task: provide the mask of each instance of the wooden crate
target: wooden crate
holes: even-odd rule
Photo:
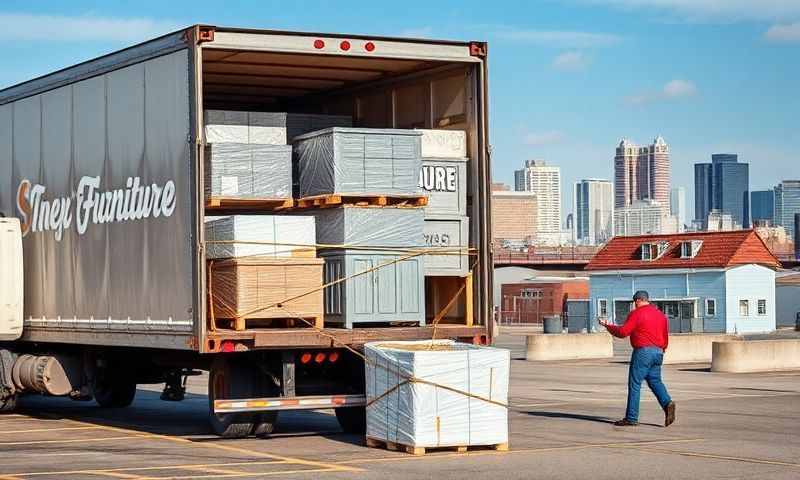
[[[323,297],[322,284],[324,260],[316,258],[284,258],[249,257],[207,261],[208,275],[209,313],[211,328],[232,328],[239,331],[249,328],[323,327]]]
[[[472,326],[474,322],[473,305],[473,289],[472,272],[463,277],[454,276],[430,277],[425,277],[426,323],[430,325],[435,324],[458,324]]]

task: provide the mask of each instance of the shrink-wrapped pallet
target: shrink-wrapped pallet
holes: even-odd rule
[[[416,195],[420,193],[417,184],[421,165],[420,148],[420,132],[412,130],[347,128],[335,127],[295,137],[293,141],[295,160],[299,176],[299,196],[304,197],[337,193],[352,194]]]
[[[217,197],[265,199],[287,199],[292,197],[292,186],[291,145],[260,145],[241,143],[219,143],[207,145],[205,151],[205,197]]]
[[[252,112],[217,110],[204,110],[205,141],[212,144],[221,143],[233,143],[277,145],[287,145],[287,113],[273,112]]]
[[[469,270],[469,218],[465,216],[445,216],[443,217],[426,218],[424,224],[424,245],[431,253],[425,255],[425,276],[465,276]]]
[[[466,132],[461,130],[421,129],[416,131],[422,132],[421,143],[421,156],[424,158],[463,158],[467,157]]]
[[[323,260],[316,258],[293,258],[248,257],[218,260],[209,260],[210,284],[208,288],[212,301],[210,314],[217,320],[233,320],[234,329],[241,330],[249,327],[268,326],[323,326],[323,303],[322,278]],[[277,325],[270,321],[277,319],[282,320]]]
[[[457,215],[466,215],[467,158],[427,158],[423,157],[418,185],[422,192],[428,196],[428,202],[425,208],[426,216]]]
[[[287,140],[291,141],[296,137],[308,133],[333,127],[352,127],[352,117],[343,115],[308,114],[288,113],[286,117]]]
[[[448,340],[407,342],[375,342],[366,344],[367,438],[414,447],[439,447],[508,444],[508,419],[507,410],[510,356],[508,350],[453,342]]]
[[[215,217],[210,222],[207,218],[205,225],[206,258],[214,259],[256,256],[277,258],[282,257],[315,257],[315,222],[313,217],[307,216],[245,215],[234,215],[223,217]]]
[[[423,208],[355,206],[346,205],[341,207],[325,209],[307,212],[316,218],[317,243],[323,245],[371,247],[420,247],[424,226],[424,213]]]

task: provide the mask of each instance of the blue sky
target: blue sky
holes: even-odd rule
[[[734,152],[751,165],[751,189],[769,188],[783,178],[800,178],[800,0],[543,0],[526,2],[478,1],[439,2],[403,1],[395,12],[387,2],[365,1],[351,2],[195,1],[141,1],[121,3],[95,1],[41,2],[6,0],[0,4],[0,28],[5,40],[0,57],[0,88],[195,22],[232,26],[490,41],[490,114],[495,180],[511,182],[514,170],[526,159],[537,158],[561,166],[564,213],[571,211],[572,182],[584,177],[612,178],[614,147],[622,136],[643,144],[662,134],[672,147],[672,185],[686,187],[690,213],[693,202],[693,162],[708,161],[713,152]]]

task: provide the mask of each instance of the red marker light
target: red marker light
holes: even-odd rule
[[[375,50],[375,44],[372,42],[367,42],[364,46],[365,50],[369,52],[371,52]]]
[[[306,364],[310,362],[312,357],[311,353],[305,352],[307,353],[303,353],[300,359],[302,364]]]
[[[322,352],[320,352],[315,355],[314,360],[317,364],[321,364],[325,359],[326,358],[326,354]]]
[[[319,39],[316,39],[313,44],[315,49],[321,49],[325,47],[325,43],[323,40]]]
[[[234,342],[225,340],[221,344],[221,351],[224,352],[234,352],[235,350],[235,346]]]
[[[351,47],[350,41],[344,40],[340,43],[340,49],[344,51],[348,51]]]
[[[328,359],[331,363],[335,363],[339,358],[339,352],[335,351],[333,351],[328,355]]]

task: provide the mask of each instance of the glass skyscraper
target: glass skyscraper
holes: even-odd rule
[[[800,180],[784,180],[774,189],[775,205],[775,224],[783,226],[789,236],[794,237],[795,217],[795,213],[800,213]]]
[[[749,164],[738,162],[738,154],[713,154],[711,163],[695,164],[695,200],[696,220],[705,221],[710,210],[718,210],[731,215],[735,222],[744,228],[750,228]]]
[[[763,191],[755,191],[751,192],[751,216],[754,223],[758,220],[766,220],[771,224],[775,224],[775,216],[774,212],[775,200],[774,190],[765,190]]]

